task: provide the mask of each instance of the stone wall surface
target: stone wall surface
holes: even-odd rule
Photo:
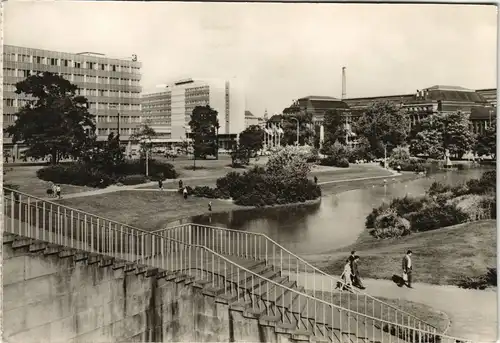
[[[273,323],[260,324],[255,316],[248,315],[241,309],[236,309],[206,293],[200,285],[180,279],[161,278],[119,268],[115,265],[104,265],[100,263],[90,263],[87,258],[77,262],[74,256],[62,257],[60,253],[48,255],[42,251],[30,252],[29,247],[13,248],[11,244],[3,244],[3,318],[4,340],[9,343],[50,342],[209,342],[294,342],[290,334],[278,331]]]

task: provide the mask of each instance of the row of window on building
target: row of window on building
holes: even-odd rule
[[[141,116],[120,116],[120,123],[141,123]],[[101,123],[118,122],[118,116],[106,116],[101,115],[97,116],[96,121],[97,123]]]
[[[131,98],[140,99],[140,93],[138,92],[122,91],[102,89],[96,89],[80,88],[75,92],[79,95],[86,96],[94,96],[122,98]],[[4,83],[3,87],[4,92],[15,92],[16,90],[15,85],[11,84]]]
[[[111,77],[98,77],[93,75],[62,73],[57,73],[68,81],[76,82],[95,83],[101,85],[105,84],[118,85],[140,86],[140,80],[138,79],[121,78]],[[43,72],[35,70],[22,69],[4,68],[4,76],[21,77],[26,78],[32,75],[37,75]]]
[[[102,63],[87,61],[79,61],[59,58],[51,57],[35,56],[24,54],[8,53],[4,53],[4,60],[7,61],[27,63],[39,64],[72,68],[94,70],[98,70],[114,72],[125,72],[137,74],[140,74],[140,68],[133,66],[129,66],[116,64]]]
[[[93,102],[89,102],[89,109],[102,110],[112,109],[119,110],[131,110],[140,111],[140,104],[118,103],[114,103],[98,102],[100,103]],[[4,98],[3,101],[4,107],[22,107],[30,103],[30,99],[20,99]]]
[[[171,106],[171,101],[154,102],[154,103],[145,102],[143,101],[142,103],[142,107],[145,109],[164,108],[170,108]]]
[[[110,134],[112,132],[116,133],[117,130],[112,128],[97,128],[97,134],[100,136],[106,136]],[[120,135],[129,135],[139,132],[140,128],[120,128]]]

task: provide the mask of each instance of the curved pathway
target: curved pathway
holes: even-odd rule
[[[423,304],[444,312],[448,315],[451,321],[451,326],[447,333],[450,336],[466,338],[478,342],[493,342],[497,340],[498,323],[497,316],[497,289],[479,290],[471,290],[463,289],[453,286],[444,286],[421,283],[413,283],[413,289],[399,287],[391,280],[363,279],[367,293],[375,297],[406,300]],[[311,274],[303,274],[298,278],[303,286],[307,277],[307,288],[313,285]],[[321,285],[321,279],[325,285],[330,285],[330,277],[315,275],[315,285]]]

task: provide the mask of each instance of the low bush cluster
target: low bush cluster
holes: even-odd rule
[[[217,180],[215,188],[205,186],[188,189],[188,194],[199,197],[227,199],[231,198],[236,204],[244,206],[255,206],[259,207],[283,204],[303,202],[315,199],[321,196],[321,191],[320,187],[310,180],[302,178],[296,178],[284,180],[277,179],[268,174],[264,168],[260,167],[255,167],[242,173],[235,172],[231,172]]]
[[[372,235],[378,238],[400,237],[413,232],[417,232],[433,230],[470,221],[486,219],[496,219],[496,205],[495,176],[494,171],[484,173],[479,180],[470,180],[466,183],[452,187],[435,181],[427,191],[425,196],[416,198],[406,197],[393,199],[389,204],[385,203],[374,209],[366,218],[365,224],[366,228],[371,230]]]
[[[345,157],[327,156],[327,157],[320,160],[320,165],[327,166],[331,166],[343,168],[348,168],[350,164],[349,165],[349,160]]]
[[[458,287],[466,289],[476,289],[483,290],[489,287],[497,287],[497,268],[488,268],[487,273],[481,276],[473,277],[463,276],[457,279],[455,283],[456,283]]]
[[[126,185],[132,185],[147,182],[148,180],[169,179],[175,179],[178,175],[173,165],[155,160],[149,160],[149,178],[142,175],[145,171],[145,160],[133,160],[131,161],[125,161],[117,166],[111,171],[103,171],[87,163],[81,162],[76,162],[49,166],[42,168],[37,171],[38,178],[47,181],[51,181],[58,184],[68,184],[84,186],[104,188],[110,185],[118,182]]]
[[[110,176],[101,171],[86,165],[83,163],[76,162],[69,164],[63,164],[53,165],[42,168],[37,171],[37,177],[45,181],[51,181],[57,184],[68,184],[93,187],[105,188],[114,182],[114,179]]]

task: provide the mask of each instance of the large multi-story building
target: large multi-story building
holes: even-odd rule
[[[471,128],[473,132],[480,134],[493,118],[496,118],[495,112],[496,98],[496,90],[489,89],[476,91],[471,89],[455,86],[449,86],[437,85],[419,90],[413,94],[408,94],[358,98],[349,98],[344,100],[349,106],[351,112],[360,114],[374,102],[385,101],[391,102],[408,112],[410,116],[410,126],[414,125],[424,118],[434,113],[442,113],[449,112],[460,111],[470,114]]]
[[[50,72],[61,75],[78,87],[78,94],[86,97],[89,102],[89,112],[95,115],[96,131],[99,140],[105,140],[110,132],[119,132],[123,142],[129,141],[130,135],[137,131],[141,122],[140,100],[141,88],[140,84],[141,76],[141,64],[135,55],[128,59],[111,58],[102,54],[86,52],[78,53],[69,53],[7,45],[4,45],[3,60],[3,114],[4,128],[14,123],[16,119],[15,115],[18,111],[29,99],[23,95],[15,93],[15,84],[33,74],[44,72]],[[4,137],[4,149],[11,150],[11,154],[19,156],[19,151],[23,149],[22,144],[14,145],[9,137]]]
[[[245,95],[242,86],[235,80],[228,80],[206,79],[201,80],[185,79],[167,85],[161,92],[142,95],[142,112],[144,120],[158,133],[155,142],[162,145],[172,146],[182,142],[189,138],[190,130],[189,123],[194,107],[208,105],[218,112],[219,130],[219,147],[228,148],[231,143],[245,127]]]

